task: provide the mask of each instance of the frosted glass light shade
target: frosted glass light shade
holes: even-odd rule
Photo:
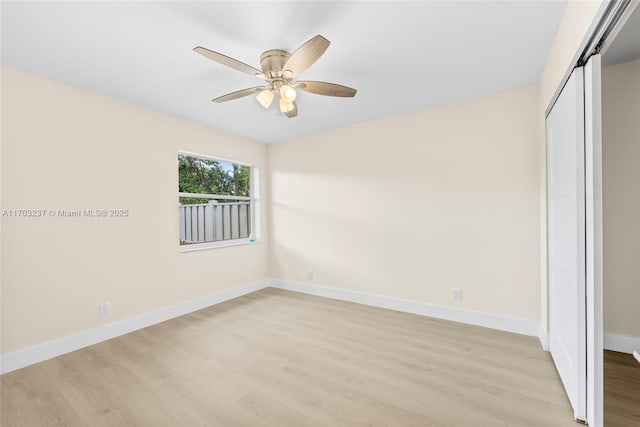
[[[289,102],[281,97],[279,99],[279,104],[280,110],[282,113],[286,113],[293,110],[293,103],[291,102]]]
[[[289,103],[295,101],[297,94],[294,88],[291,86],[285,84],[281,86],[279,92],[281,100],[282,99]]]
[[[269,89],[268,89],[261,92],[257,95],[257,99],[260,104],[265,108],[269,108],[272,102],[274,97],[273,92]]]

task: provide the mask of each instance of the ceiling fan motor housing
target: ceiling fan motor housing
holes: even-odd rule
[[[260,61],[263,73],[267,75],[271,79],[279,79],[283,78],[283,68],[287,60],[290,56],[289,52],[282,50],[268,50],[261,54]]]

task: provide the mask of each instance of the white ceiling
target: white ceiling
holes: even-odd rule
[[[2,2],[1,56],[2,64],[104,95],[130,102],[263,142],[281,141],[349,124],[447,103],[537,82],[567,2],[563,1],[489,1],[370,2],[356,1],[334,2],[141,2]],[[331,98],[300,92],[298,99],[299,116],[290,120],[277,112],[274,104],[268,112],[251,96],[218,105],[209,101],[216,96],[262,83],[262,81],[209,60],[191,51],[198,45],[226,54],[259,68],[259,56],[265,50],[277,48],[291,50],[318,33],[333,42],[323,57],[300,78],[333,82],[359,89],[355,98]]]

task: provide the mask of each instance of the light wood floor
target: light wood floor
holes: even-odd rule
[[[93,426],[402,426],[575,426],[570,406],[548,353],[543,352],[537,339],[514,334],[273,289],[268,289],[1,376],[2,427],[62,425]]]
[[[640,426],[640,365],[631,354],[609,351],[604,351],[604,405],[605,411],[604,416],[605,426]]]

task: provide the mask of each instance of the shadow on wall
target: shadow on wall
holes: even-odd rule
[[[273,182],[271,232],[274,237],[272,273],[279,278],[307,282],[306,269],[314,270],[314,283],[363,291],[404,298],[450,305],[450,288],[462,288],[470,301],[477,295],[484,294],[499,299],[505,295],[522,298],[513,288],[493,292],[483,289],[482,283],[512,283],[517,280],[520,269],[517,263],[505,267],[504,258],[520,246],[526,251],[527,243],[517,238],[517,225],[510,225],[517,212],[507,209],[495,211],[496,198],[504,199],[508,194],[496,195],[478,188],[461,187],[424,189],[418,182],[407,186],[404,181],[380,180],[373,182],[349,177],[275,172],[272,177]],[[513,233],[495,236],[490,228],[482,227],[482,221],[496,221],[496,214],[505,229],[513,227]],[[488,239],[495,249],[487,252]],[[471,270],[474,280],[468,279]]]

